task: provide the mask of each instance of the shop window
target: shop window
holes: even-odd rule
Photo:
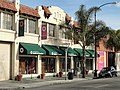
[[[42,67],[42,70],[43,70],[47,73],[54,73],[55,71],[55,59],[53,58],[43,58],[42,60],[43,66],[41,66],[45,68],[43,69]],[[42,72],[43,72],[44,71],[42,71]]]
[[[69,57],[67,60],[67,70],[68,68],[67,72],[70,68],[71,62],[71,59]]]
[[[19,63],[19,73],[22,74],[35,74],[36,72],[36,58],[20,58]]]
[[[93,70],[93,59],[86,59],[86,69],[91,70]]]
[[[63,58],[60,59],[59,67],[59,71],[60,71],[64,72],[65,70],[65,59]]]
[[[65,70],[65,58],[60,58],[59,68],[59,72],[60,71],[64,72]],[[71,61],[68,57],[67,64],[67,72],[70,68],[70,61]]]

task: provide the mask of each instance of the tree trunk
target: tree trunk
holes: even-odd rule
[[[85,78],[86,73],[84,72],[86,72],[85,65],[86,67],[85,63],[86,65],[85,61],[86,62],[85,49],[85,43],[83,43],[83,50],[82,63],[82,70],[83,68],[82,74],[82,78]]]

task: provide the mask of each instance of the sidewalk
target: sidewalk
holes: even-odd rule
[[[11,80],[3,81],[0,82],[0,90],[16,90],[26,88],[38,87],[42,86],[51,85],[57,84],[66,83],[82,80],[86,80],[93,79],[89,77],[83,78],[76,78],[75,76],[73,80],[67,80],[69,79],[65,80],[65,77],[59,78],[61,77],[45,77],[47,78],[43,80],[38,78],[36,79],[28,79],[20,81]]]

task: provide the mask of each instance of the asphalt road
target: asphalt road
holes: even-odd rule
[[[81,81],[73,82],[64,84],[60,84],[56,85],[46,86],[34,88],[24,89],[25,90],[120,90],[120,77],[113,77],[115,78],[111,78],[97,79],[89,80]]]

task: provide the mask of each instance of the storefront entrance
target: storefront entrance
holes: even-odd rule
[[[113,66],[116,68],[115,61],[115,52],[108,52],[108,67]]]

